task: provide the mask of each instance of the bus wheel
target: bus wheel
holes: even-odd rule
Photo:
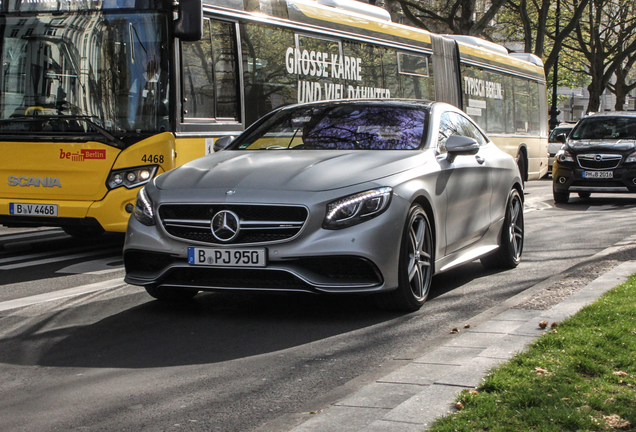
[[[196,289],[178,288],[160,287],[152,286],[145,287],[148,294],[156,299],[163,301],[183,301],[192,299],[198,292]]]
[[[62,227],[63,231],[67,234],[75,238],[82,239],[97,237],[104,233],[104,229],[100,227],[95,227],[73,226],[66,226]]]

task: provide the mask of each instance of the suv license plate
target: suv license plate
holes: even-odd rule
[[[246,249],[206,248],[188,247],[188,262],[192,265],[196,265],[222,267],[266,267],[266,253],[265,249]]]
[[[613,178],[613,171],[583,171],[583,178]]]
[[[10,214],[13,215],[43,216],[52,217],[58,217],[58,206],[55,204],[44,204],[22,203],[10,203]]]

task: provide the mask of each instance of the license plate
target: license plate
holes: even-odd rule
[[[194,265],[224,267],[266,267],[266,253],[265,249],[256,249],[206,248],[188,247],[188,260],[189,264]]]
[[[583,178],[613,178],[613,171],[583,171]]]
[[[17,215],[40,216],[57,217],[58,215],[58,206],[54,204],[44,204],[22,203],[10,203],[10,215]]]

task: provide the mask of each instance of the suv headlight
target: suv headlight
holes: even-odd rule
[[[151,226],[155,224],[154,214],[152,206],[152,201],[149,197],[144,187],[138,192],[137,199],[133,213],[134,217],[141,223],[147,226]]]
[[[574,162],[573,156],[566,150],[564,149],[560,149],[557,153],[555,157],[557,161],[561,163],[566,162]]]
[[[631,163],[636,162],[636,152],[635,152],[631,154],[626,158],[625,163]]]
[[[384,212],[388,207],[390,203],[392,195],[392,188],[387,187],[374,189],[348,196],[332,202],[327,205],[327,213],[323,224],[323,228],[328,229],[339,229],[344,228],[364,222],[377,216]]]
[[[124,186],[129,189],[137,187],[147,183],[151,179],[153,178],[158,168],[155,164],[150,166],[146,166],[124,169],[111,171],[107,181],[107,186],[109,190]]]

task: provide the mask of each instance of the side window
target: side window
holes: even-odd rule
[[[199,42],[182,42],[182,57],[183,73],[182,86],[183,108],[183,117],[190,119],[210,119],[239,120],[239,98],[237,72],[236,43],[234,24],[205,19],[203,30],[203,37]]]
[[[458,135],[474,138],[478,142],[480,146],[487,144],[487,140],[481,132],[468,118],[461,115],[457,115],[457,120],[459,131]]]
[[[530,129],[530,117],[529,113],[530,105],[530,98],[527,80],[514,78],[514,85],[515,107],[515,129],[517,133],[528,133]]]

